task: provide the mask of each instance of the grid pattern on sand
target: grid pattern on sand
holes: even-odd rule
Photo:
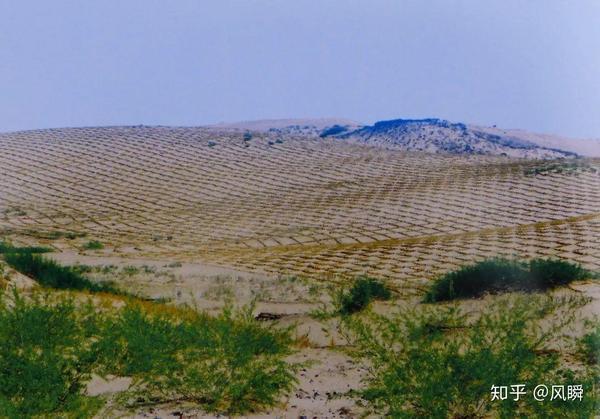
[[[526,257],[553,256],[569,258],[593,269],[600,268],[600,160],[582,160],[561,170],[559,161],[551,171],[548,163],[489,156],[457,156],[409,153],[351,144],[338,140],[280,137],[275,133],[254,134],[249,140],[240,132],[198,128],[109,127],[47,130],[0,134],[0,229],[20,239],[34,232],[82,232],[119,249],[135,247],[142,256],[189,260],[203,260],[251,270],[324,277],[366,273],[411,283],[472,260],[499,255]],[[52,242],[58,247],[74,246],[67,239]]]

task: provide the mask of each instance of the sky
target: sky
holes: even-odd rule
[[[0,0],[0,131],[75,126],[132,125],[197,125],[255,119],[301,117],[344,117],[368,124],[383,119],[436,117],[457,121],[586,138],[600,138],[600,0],[363,0],[283,0],[279,1],[255,0],[84,0]]]

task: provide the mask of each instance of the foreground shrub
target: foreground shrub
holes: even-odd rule
[[[546,290],[594,275],[580,266],[566,261],[546,259],[534,259],[529,262],[501,259],[491,259],[463,267],[458,270],[447,273],[436,279],[424,298],[426,302],[444,301],[460,298],[468,298],[479,297],[487,293],[495,293],[513,291],[527,291]]]
[[[348,292],[342,293],[339,297],[339,312],[345,315],[352,314],[361,311],[373,300],[387,300],[391,298],[391,293],[384,283],[375,279],[366,277],[362,277],[355,280],[352,286]]]
[[[193,402],[200,405],[209,412],[229,414],[239,414],[258,410],[275,404],[282,395],[291,390],[294,383],[294,366],[287,363],[284,358],[290,354],[291,337],[288,330],[278,331],[266,328],[254,320],[250,311],[234,314],[227,310],[217,318],[211,317],[188,310],[176,313],[144,310],[140,305],[130,305],[120,315],[110,319],[105,327],[106,333],[96,345],[106,373],[133,376],[137,384],[126,397],[135,402],[168,402],[174,400]]]
[[[389,318],[371,313],[367,316],[346,318],[346,326],[356,350],[353,355],[371,367],[367,387],[362,394],[376,413],[399,418],[427,417],[432,418],[534,417],[555,418],[591,418],[596,412],[598,393],[594,386],[595,376],[591,368],[581,368],[575,372],[561,366],[565,364],[555,347],[574,348],[574,341],[563,334],[576,320],[575,311],[588,300],[578,298],[518,297],[509,299],[505,297],[473,318],[468,316],[455,307],[431,307],[408,310]],[[538,384],[551,385],[582,384],[584,391],[583,400],[568,401],[558,400],[539,402],[533,398],[532,391]],[[515,384],[525,384],[526,394],[515,402],[512,394],[505,400],[491,400],[491,386],[510,386]],[[545,319],[545,326],[541,327],[541,319]]]
[[[99,407],[97,400],[82,396],[81,391],[89,378],[94,358],[90,350],[89,340],[95,333],[93,311],[89,306],[76,308],[72,301],[67,299],[54,299],[47,295],[39,296],[26,300],[16,294],[9,300],[4,294],[0,294],[0,379],[0,417],[25,418],[43,415],[47,417],[60,417],[69,414],[75,417],[93,416],[93,411]]]
[[[85,277],[76,269],[59,265],[55,261],[33,253],[7,253],[4,257],[6,263],[21,273],[34,279],[43,286],[58,289],[86,290],[94,292],[100,292],[121,293],[111,283],[97,283],[90,280]]]
[[[579,344],[579,348],[582,355],[584,359],[588,364],[593,365],[600,367],[600,324],[597,320],[595,323],[596,324],[592,323],[593,326],[591,331],[585,335],[584,335]]]
[[[209,412],[231,414],[253,412],[276,404],[282,395],[291,389],[295,382],[294,374],[296,367],[284,360],[292,351],[289,330],[275,330],[255,321],[249,311],[238,312],[224,311],[219,317],[212,317],[192,310],[151,303],[131,302],[122,308],[79,303],[65,297],[47,294],[26,299],[15,293],[11,299],[0,294],[0,413],[0,417],[18,418],[39,417],[92,417],[91,411],[101,408],[102,400],[81,394],[92,373],[134,377],[133,387],[118,398],[127,407],[135,407],[137,403],[150,404],[187,401]]]

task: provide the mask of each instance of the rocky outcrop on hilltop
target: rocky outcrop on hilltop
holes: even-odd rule
[[[436,153],[505,155],[513,157],[534,158],[551,158],[574,157],[577,153],[540,146],[530,141],[513,136],[492,134],[462,123],[453,123],[445,120],[430,118],[428,119],[400,119],[376,122],[373,126],[365,126],[355,130],[342,132],[331,135],[345,140],[411,151],[419,151]]]

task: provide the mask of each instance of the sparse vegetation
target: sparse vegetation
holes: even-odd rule
[[[88,274],[93,272],[96,271],[97,267],[92,266],[84,264],[77,263],[77,264],[71,266],[70,268],[74,271],[80,274]]]
[[[429,417],[433,418],[534,417],[589,418],[596,413],[598,391],[594,384],[595,376],[592,369],[581,366],[577,369],[565,369],[561,353],[554,348],[574,348],[574,339],[565,334],[577,319],[576,310],[590,300],[581,297],[555,298],[544,296],[514,296],[503,296],[477,315],[466,314],[455,306],[448,307],[430,306],[406,310],[390,318],[372,313],[365,316],[352,316],[345,319],[350,338],[357,348],[354,356],[370,365],[370,374],[366,389],[360,393],[376,413],[398,418]],[[583,388],[583,400],[547,400],[541,404],[532,397],[532,390],[539,384],[581,384]],[[509,386],[523,383],[527,392],[517,403],[512,395],[504,401],[491,401],[492,385]]]
[[[570,283],[574,281],[594,277],[593,273],[576,264],[561,260],[543,259],[534,259],[528,262],[503,259],[490,259],[449,272],[436,279],[424,298],[426,302],[432,302],[443,301],[461,298],[473,298],[480,297],[486,293],[494,293],[512,291],[528,291],[545,290]]]
[[[137,274],[140,272],[140,268],[139,268],[136,266],[130,265],[124,266],[121,270],[122,273],[127,276],[132,276]]]
[[[235,296],[235,292],[231,284],[216,284],[209,287],[204,293],[204,298],[209,300],[232,301]]]
[[[95,240],[91,240],[84,244],[83,248],[87,250],[99,250],[104,248],[104,245],[99,241]]]
[[[62,266],[52,260],[37,254],[29,253],[7,253],[4,257],[6,263],[19,272],[34,279],[43,286],[51,288],[60,289],[85,290],[93,292],[99,292],[122,293],[111,283],[97,283],[90,280],[83,276],[80,268],[74,268]]]
[[[156,266],[142,265],[141,268],[144,274],[156,274],[157,272]]]
[[[29,230],[24,233],[27,235],[35,238],[49,240],[56,240],[62,238],[66,238],[70,240],[76,239],[77,238],[84,237],[88,234],[84,232],[63,231],[55,230],[44,231],[42,230]]]
[[[552,174],[576,174],[585,171],[593,173],[598,173],[597,169],[586,162],[583,162],[579,160],[571,160],[573,161],[561,162],[551,162],[541,165],[526,169],[523,174],[530,176]]]
[[[339,310],[341,314],[347,315],[355,313],[364,309],[372,300],[387,300],[391,298],[391,293],[384,283],[373,278],[362,277],[355,280],[352,286],[348,292],[341,295],[340,300],[340,306]]]
[[[172,262],[168,264],[165,266],[168,268],[178,268],[182,267],[182,263],[180,262]]]
[[[102,265],[104,266],[95,267],[94,269],[105,274],[112,273],[118,270],[118,267],[115,265]]]
[[[64,237],[70,240],[72,240],[78,238],[86,237],[87,235],[87,233],[83,232],[65,232],[64,235]]]

